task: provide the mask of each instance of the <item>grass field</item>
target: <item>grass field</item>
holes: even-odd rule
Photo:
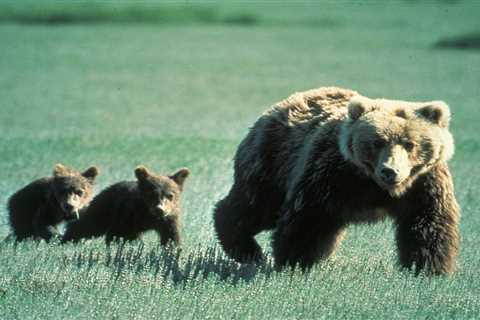
[[[81,17],[97,12],[55,3],[31,8],[26,1],[0,4],[0,157],[0,238],[8,233],[5,204],[10,194],[33,179],[50,174],[57,161],[81,168],[94,164],[101,167],[97,190],[119,180],[133,179],[133,168],[140,163],[165,173],[187,165],[192,171],[184,195],[183,253],[179,261],[160,247],[154,234],[145,235],[143,241],[107,248],[101,240],[78,245],[23,243],[17,246],[0,242],[0,319],[232,319],[286,319],[395,318],[473,319],[480,317],[480,264],[479,235],[480,149],[478,104],[480,79],[480,51],[433,49],[436,40],[480,31],[480,4],[473,2],[392,2],[388,5],[343,3],[339,5],[303,3],[211,3],[194,7],[162,6],[156,14],[143,2],[126,4],[96,1],[103,13],[94,23]],[[451,164],[456,186],[456,194],[462,208],[462,243],[458,271],[454,276],[429,279],[399,270],[397,264],[391,223],[352,227],[336,255],[307,274],[273,271],[271,263],[260,267],[237,264],[227,259],[216,244],[211,220],[213,204],[227,192],[232,181],[232,156],[248,128],[264,109],[293,92],[326,85],[337,85],[356,89],[367,96],[417,100],[443,99],[450,104],[453,114],[452,128],[456,141],[456,154]],[[49,23],[49,13],[68,9],[72,18]],[[270,255],[269,234],[258,237]]]

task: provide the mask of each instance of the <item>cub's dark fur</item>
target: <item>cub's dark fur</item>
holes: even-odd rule
[[[78,217],[79,212],[89,203],[92,194],[94,181],[99,172],[97,167],[91,167],[82,173],[57,163],[53,173],[53,177],[47,177],[39,179],[29,184],[11,196],[8,202],[8,213],[9,221],[13,235],[18,240],[22,240],[30,238],[50,240],[54,236],[59,236],[57,225],[62,222],[73,219]]]
[[[156,175],[141,165],[134,170],[137,181],[125,181],[117,183],[100,192],[94,199],[86,212],[80,220],[70,223],[67,228],[63,241],[77,241],[83,238],[90,238],[104,236],[107,243],[115,239],[135,240],[144,232],[153,229],[159,234],[162,246],[172,242],[176,245],[180,245],[180,219],[181,213],[180,198],[184,182],[189,174],[188,169],[181,169],[171,176]]]

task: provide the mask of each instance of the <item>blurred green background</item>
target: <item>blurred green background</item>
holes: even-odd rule
[[[478,99],[480,83],[480,1],[309,2],[255,1],[192,2],[116,1],[4,1],[0,3],[0,172],[0,238],[8,234],[5,205],[10,194],[34,179],[50,174],[57,161],[83,169],[94,163],[101,168],[97,190],[123,179],[133,179],[133,167],[142,163],[159,172],[168,173],[184,165],[191,169],[184,196],[184,250],[179,261],[158,246],[155,234],[147,234],[142,241],[106,248],[100,239],[76,246],[39,243],[0,244],[0,319],[89,319],[264,318],[318,319],[329,318],[438,318],[479,318],[480,270],[478,201],[480,149]],[[272,271],[271,263],[261,267],[241,266],[227,259],[216,245],[211,216],[214,203],[228,192],[232,179],[232,160],[236,147],[256,118],[269,106],[294,92],[332,84],[354,89],[367,96],[412,100],[446,100],[453,113],[451,127],[456,143],[456,154],[451,163],[458,199],[462,208],[462,245],[458,272],[451,278],[426,279],[398,270],[391,223],[352,227],[336,255],[307,274]],[[270,255],[268,233],[258,237]]]

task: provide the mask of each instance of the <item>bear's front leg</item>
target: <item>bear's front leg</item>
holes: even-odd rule
[[[460,240],[459,231],[459,208],[455,198],[452,180],[446,165],[438,165],[418,180],[402,201],[399,211],[396,216],[397,227],[396,236],[400,263],[404,268],[414,269],[417,274],[423,271],[428,275],[452,273],[455,269]]]
[[[294,268],[298,264],[303,271],[311,268],[315,263],[330,256],[343,238],[345,225],[339,221],[328,217],[322,211],[315,208],[305,208],[298,211],[292,208],[283,214],[273,235],[273,253],[277,269],[281,269],[287,266]]]

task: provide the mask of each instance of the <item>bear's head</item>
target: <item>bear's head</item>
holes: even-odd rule
[[[89,168],[82,173],[58,163],[54,169],[52,183],[52,192],[62,211],[66,220],[77,219],[79,218],[79,211],[90,203],[92,197],[94,181],[99,173],[98,167],[93,166]]]
[[[159,175],[155,174],[145,167],[143,166],[139,166],[134,171],[143,200],[149,209],[149,211],[154,217],[162,218],[177,214],[180,204],[180,197],[184,183],[189,174],[189,170],[185,168],[180,169],[170,176]]]
[[[342,126],[339,141],[341,152],[345,159],[352,162],[375,181],[382,188],[386,190],[394,197],[399,197],[410,187],[417,177],[426,172],[436,164],[440,162],[445,162],[453,156],[454,150],[453,139],[448,128],[450,117],[449,107],[443,101],[436,101],[420,103],[380,99],[371,99],[357,95],[348,104],[348,116]]]

